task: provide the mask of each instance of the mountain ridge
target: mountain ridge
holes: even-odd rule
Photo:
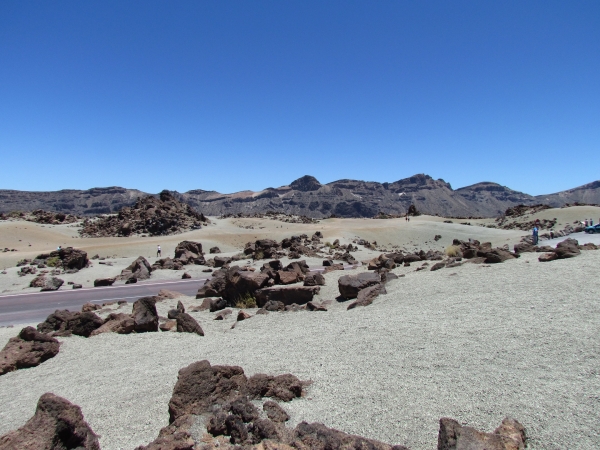
[[[494,182],[486,181],[455,189],[443,179],[435,179],[425,174],[416,174],[410,177],[391,182],[378,182],[344,179],[322,184],[314,176],[306,175],[278,188],[269,187],[257,192],[246,190],[225,195],[213,190],[194,189],[183,193],[171,191],[176,197],[206,215],[264,213],[268,211],[309,216],[315,218],[336,217],[373,217],[380,213],[404,215],[412,203],[423,213],[452,217],[494,217],[503,213],[507,208],[521,204],[529,205],[543,203],[555,207],[576,203],[600,204],[600,180],[556,193],[534,196],[511,189]],[[91,215],[115,213],[125,206],[131,206],[139,197],[159,194],[150,194],[134,189],[113,186],[84,190],[67,189],[47,192],[36,191],[0,190],[0,212],[44,210],[81,215]]]

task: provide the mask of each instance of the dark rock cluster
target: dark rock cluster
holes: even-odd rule
[[[270,301],[281,302],[284,306],[293,304],[302,305],[312,301],[314,295],[318,294],[320,285],[324,285],[324,279],[321,274],[309,272],[308,266],[304,260],[295,261],[284,267],[279,260],[273,260],[264,264],[260,272],[255,272],[253,268],[235,266],[222,268],[213,272],[213,276],[199,289],[196,298],[221,297],[211,302],[209,308],[213,311],[226,308],[227,306],[250,307],[262,307]],[[304,281],[304,285],[297,285]]]
[[[137,234],[146,234],[152,236],[177,234],[189,230],[201,228],[202,224],[207,222],[206,216],[196,211],[189,205],[178,200],[169,191],[162,191],[158,197],[148,196],[138,199],[133,206],[123,208],[115,215],[106,216],[93,220],[85,220],[79,234],[86,237],[127,236]]]

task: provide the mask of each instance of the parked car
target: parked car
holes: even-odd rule
[[[585,232],[588,233],[600,233],[600,223],[593,226],[589,226],[584,229]]]

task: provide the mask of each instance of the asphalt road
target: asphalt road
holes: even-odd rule
[[[134,284],[80,289],[74,290],[62,290],[47,292],[38,292],[18,294],[11,294],[0,296],[0,326],[15,324],[41,322],[51,313],[58,309],[67,309],[71,311],[79,311],[82,305],[88,302],[101,304],[108,301],[127,300],[131,302],[145,296],[157,295],[160,289],[166,289],[178,292],[188,296],[195,296],[198,290],[208,278],[200,278],[198,279],[176,280],[150,280]],[[324,267],[311,267],[311,271],[322,271]],[[358,266],[345,265],[344,270],[350,270]]]
[[[198,290],[205,283],[206,278],[198,279],[153,281],[139,282],[135,284],[80,289],[76,290],[63,290],[48,292],[40,292],[17,294],[12,294],[0,296],[0,327],[12,324],[41,322],[51,313],[58,309],[67,309],[71,311],[79,311],[82,305],[88,302],[99,303],[116,300],[127,300],[131,302],[144,296],[157,295],[160,289],[176,291],[189,296],[195,296]]]

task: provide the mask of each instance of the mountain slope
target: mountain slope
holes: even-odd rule
[[[535,197],[491,182],[483,182],[453,190],[450,184],[441,179],[435,180],[424,173],[390,183],[383,183],[344,179],[322,185],[316,178],[306,175],[285,186],[265,189],[259,192],[245,191],[229,194],[222,194],[216,191],[194,190],[183,193],[171,192],[176,198],[187,203],[205,215],[264,213],[270,211],[320,218],[334,216],[343,217],[372,217],[380,213],[403,215],[413,203],[419,211],[428,214],[459,217],[479,216],[484,217],[494,217],[503,213],[507,208],[520,204],[546,203],[555,207],[574,202],[600,204],[600,180],[562,192]],[[147,195],[143,191],[114,187],[85,190],[65,190],[53,192],[35,192],[0,190],[0,212],[8,212],[17,210],[28,211],[39,209],[83,215],[92,215],[116,212],[125,206],[132,206],[138,198]]]

